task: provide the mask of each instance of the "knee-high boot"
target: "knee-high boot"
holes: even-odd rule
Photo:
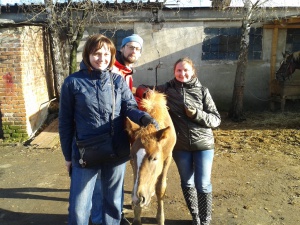
[[[204,225],[209,225],[212,218],[212,193],[199,193],[198,191],[197,196],[198,194],[198,199],[199,215],[201,223],[199,224]]]
[[[200,222],[198,208],[197,192],[195,188],[196,187],[182,187],[183,194],[189,210],[192,216],[192,225],[200,225]]]

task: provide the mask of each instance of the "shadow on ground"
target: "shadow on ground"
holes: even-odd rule
[[[19,224],[26,225],[60,225],[67,224],[67,215],[54,214],[50,214],[44,213],[46,214],[34,213],[29,213],[15,212],[2,209],[0,209],[0,224],[3,225],[21,225]]]

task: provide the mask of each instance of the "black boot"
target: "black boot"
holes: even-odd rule
[[[200,222],[198,210],[197,192],[195,188],[196,187],[182,187],[183,194],[189,210],[192,216],[192,225],[200,225]]]
[[[199,224],[204,225],[209,225],[212,218],[212,193],[199,193],[198,191],[198,197],[199,215],[201,223]]]

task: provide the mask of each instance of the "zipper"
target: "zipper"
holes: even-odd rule
[[[190,150],[191,142],[190,134],[191,136],[190,132],[190,128],[189,124],[190,124],[188,120],[186,122],[187,127],[187,131],[186,131],[188,135],[187,138],[188,136],[188,143],[189,145],[188,147]],[[186,99],[186,93],[183,82],[181,85],[181,90],[183,97],[183,108],[184,106],[185,108]],[[185,109],[184,107],[184,112],[185,110]]]

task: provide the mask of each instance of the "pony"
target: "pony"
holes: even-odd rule
[[[290,79],[291,75],[295,72],[296,69],[300,69],[300,51],[299,51],[292,53],[287,53],[289,52],[282,53],[283,57],[283,59],[280,64],[280,66],[276,73],[276,79],[279,81],[285,81],[286,79]]]
[[[167,185],[166,179],[168,170],[172,160],[172,153],[176,140],[176,135],[174,126],[168,111],[166,97],[163,93],[152,90],[148,92],[147,97],[142,99],[139,106],[145,111],[149,113],[159,124],[159,130],[157,130],[153,124],[150,124],[146,127],[141,127],[133,122],[128,118],[126,118],[126,129],[132,141],[131,150],[131,164],[134,175],[134,183],[132,193],[132,205],[134,213],[134,217],[132,225],[142,225],[141,220],[142,208],[147,206],[151,202],[151,198],[156,193],[158,207],[157,209],[156,218],[159,225],[164,225],[165,218],[164,215],[164,204],[163,200]]]

